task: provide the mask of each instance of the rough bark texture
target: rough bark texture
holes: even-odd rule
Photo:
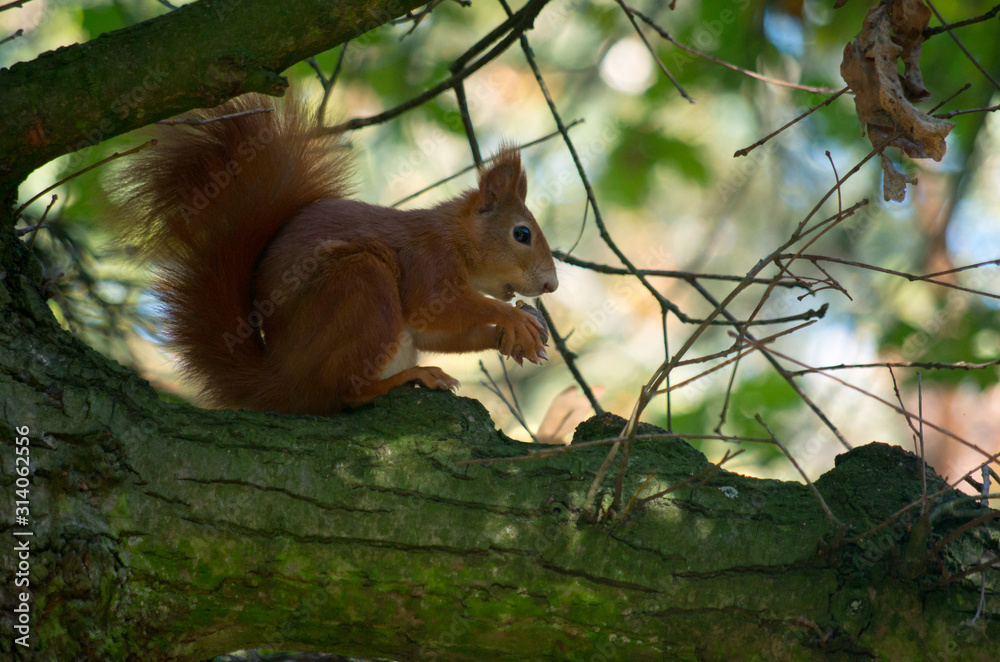
[[[555,459],[459,467],[464,458],[523,455],[527,447],[500,437],[479,403],[440,393],[398,391],[371,407],[328,419],[200,410],[159,402],[142,382],[44,324],[5,314],[1,328],[0,377],[6,439],[20,426],[28,426],[32,452],[31,523],[32,659],[196,659],[248,646],[308,649],[413,660],[636,659],[746,660],[751,650],[763,660],[884,659],[998,659],[997,572],[989,570],[986,613],[970,626],[980,594],[980,574],[941,586],[942,568],[954,574],[996,549],[1000,528],[987,526],[960,536],[932,564],[928,538],[902,521],[858,545],[843,544],[806,486],[719,473],[703,486],[683,488],[610,526],[582,520],[585,493],[605,453],[599,446]],[[845,455],[817,484],[836,515],[860,533],[920,496],[919,461],[899,449],[875,443]],[[627,491],[655,470],[648,495],[706,469],[706,459],[681,441],[648,441],[632,454]],[[936,539],[987,510],[968,502],[937,507],[932,533]],[[4,590],[2,651],[21,653],[8,634],[14,603]],[[612,435],[621,421],[593,421],[579,430],[584,438]],[[5,512],[11,512],[11,452],[2,455]],[[6,555],[0,577],[3,587],[13,585],[13,559]],[[941,480],[929,472],[928,491],[938,490]]]
[[[857,544],[847,544],[805,486],[718,473],[702,486],[682,488],[610,524],[584,520],[585,494],[606,452],[601,446],[542,461],[459,466],[461,459],[522,455],[528,448],[500,437],[480,404],[446,394],[401,390],[363,410],[329,419],[208,411],[163,402],[134,374],[96,354],[59,328],[44,301],[45,284],[37,263],[9,229],[19,177],[95,131],[104,137],[242,91],[267,89],[284,66],[354,35],[371,7],[397,14],[416,4],[242,1],[197,3],[157,21],[51,54],[0,73],[4,112],[0,122],[0,432],[0,504],[10,514],[17,500],[29,501],[26,522],[0,521],[0,653],[30,660],[195,660],[245,646],[297,648],[414,660],[627,659],[631,660],[998,659],[1000,582],[995,569],[985,570],[985,607],[976,619],[983,573],[945,580],[996,554],[1000,532],[995,520],[969,529],[935,551],[934,545],[960,526],[992,513],[948,492],[932,506],[930,526],[906,517]],[[901,450],[875,444],[848,454],[817,483],[835,513],[856,535],[921,495],[918,461]],[[657,472],[642,493],[651,494],[706,469],[705,457],[679,441],[644,442],[633,451],[625,493],[633,495],[646,475]],[[142,84],[146,69],[120,70],[127,62],[175,62],[147,100],[106,132],[101,126],[119,96]],[[30,650],[13,644],[21,591],[29,591]],[[22,500],[15,483],[19,448],[30,448],[29,484]],[[593,421],[579,433],[590,439],[618,432],[614,421]],[[14,588],[20,561],[30,563],[30,587]],[[198,13],[239,7],[220,23]],[[26,559],[12,550],[27,539]],[[600,502],[610,504],[610,477]],[[278,23],[291,15],[305,24]],[[930,474],[928,492],[941,484]]]
[[[197,107],[213,107],[238,94],[254,91],[272,95],[281,94],[288,83],[279,73],[299,61],[347,41],[426,3],[422,0],[298,0],[289,3],[270,0],[201,0],[147,21],[104,35],[94,40],[45,53],[35,59],[0,71],[0,98],[4,99],[0,120],[0,184],[17,183],[36,168],[61,155],[90,147],[114,136]]]

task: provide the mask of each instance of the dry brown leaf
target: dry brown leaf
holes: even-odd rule
[[[902,83],[907,98],[913,101],[919,101],[931,96],[924,84],[919,63],[923,39],[923,31],[927,28],[932,11],[920,0],[895,0],[892,7],[892,29],[893,39],[901,48],[900,57],[904,64]]]
[[[883,153],[881,156],[881,163],[883,170],[883,195],[885,201],[893,201],[902,202],[905,196],[905,188],[908,183],[913,185],[917,185],[917,178],[909,178],[904,174],[898,171],[892,162]]]
[[[953,127],[953,123],[932,117],[914,107],[912,102],[928,97],[919,66],[922,33],[929,21],[930,11],[920,0],[895,0],[890,4],[879,5],[869,12],[857,37],[845,47],[840,73],[854,93],[857,113],[873,145],[880,145],[891,139],[888,145],[898,147],[910,158],[931,158],[939,162],[946,152],[945,139]],[[885,170],[886,183],[892,182],[894,192],[905,191],[906,178],[893,167],[894,174]],[[904,76],[900,77],[897,70],[897,57],[904,61]]]

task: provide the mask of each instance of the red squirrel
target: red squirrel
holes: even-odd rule
[[[526,203],[527,180],[517,150],[504,146],[479,174],[478,187],[429,209],[403,211],[349,199],[350,158],[339,136],[309,125],[307,109],[291,100],[277,108],[269,97],[250,93],[211,110],[196,111],[185,117],[211,121],[161,129],[157,146],[139,154],[113,181],[121,240],[159,268],[154,288],[164,306],[166,334],[182,367],[208,406],[325,415],[366,403],[402,384],[415,383],[436,390],[454,389],[459,383],[439,368],[416,365],[418,351],[454,353],[499,349],[502,354],[536,363],[546,357],[543,345],[548,332],[535,316],[508,303],[516,293],[533,298],[557,290],[558,280],[549,245]],[[271,111],[229,116],[262,108]]]

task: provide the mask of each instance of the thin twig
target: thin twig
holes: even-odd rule
[[[947,275],[981,267],[993,265],[996,266],[1000,266],[1000,258],[967,265],[966,265],[928,274],[921,276],[915,277],[914,280],[925,280],[940,276]]]
[[[57,200],[59,195],[53,194],[51,201],[47,206],[38,223],[34,225],[32,233],[27,247],[29,251],[32,250],[40,228],[43,227],[45,221],[51,209]]]
[[[817,373],[875,400],[899,413],[909,417],[917,416],[868,391],[838,378],[830,374],[821,372]],[[958,442],[988,458],[992,456],[974,444],[942,427],[921,418],[920,420],[929,427]],[[810,366],[787,355],[781,353],[769,348],[769,352],[785,360],[805,368],[811,368]],[[747,342],[752,343],[756,342],[747,338]]]
[[[650,43],[635,20],[634,16],[636,12],[621,0],[616,1],[621,6],[633,27],[645,45],[648,51],[657,63],[662,71],[683,97],[693,104],[696,102],[684,89],[663,63],[656,52],[655,48]],[[650,22],[644,18],[648,24]],[[652,26],[657,30],[656,26]]]
[[[979,573],[986,569],[995,568],[1000,568],[1000,555],[996,555],[986,561],[977,564],[959,573],[953,574],[939,580],[938,586],[945,586],[960,580],[970,575]],[[981,583],[981,594],[980,607],[983,603],[985,588],[985,573],[983,573],[983,583]],[[976,615],[977,619],[981,611],[977,609]]]
[[[550,447],[521,456],[492,458],[482,458],[458,461],[455,465],[490,464],[496,462],[515,462],[549,458],[560,456],[566,453],[595,446],[614,444],[625,440],[624,436],[613,437],[561,446]],[[697,440],[710,440],[723,441],[729,443],[761,443],[774,445],[771,438],[704,434],[671,433],[666,432],[654,434],[635,434],[635,441],[650,441],[668,439]]]
[[[894,394],[901,408],[905,410],[905,405],[902,398],[895,375],[891,367],[888,369],[893,385]],[[913,422],[909,416],[904,416],[904,419],[909,427],[913,434],[914,448],[914,453],[919,454],[920,450],[918,444],[918,439],[919,433]]]
[[[47,222],[44,223],[38,223],[24,227],[19,228],[15,228],[14,232],[15,236],[19,237],[36,231],[36,228],[41,229],[46,229],[52,226]]]
[[[932,114],[967,90],[971,89],[972,86],[971,83],[966,83],[957,91],[953,94],[936,105],[927,112],[927,114]]]
[[[586,228],[588,215],[590,206],[589,201],[585,201],[584,205],[583,216],[579,232],[575,241],[563,255],[568,258],[577,247],[582,239]],[[555,257],[555,252],[552,253]]]
[[[524,31],[530,28],[535,18],[549,0],[529,0],[522,8],[508,18],[509,19],[466,52],[473,52],[496,34],[509,33],[487,53],[471,64],[462,68],[437,85],[401,104],[374,116],[353,119],[328,129],[334,132],[344,132],[384,123],[434,98],[443,92],[454,88],[455,83],[468,77],[499,56],[522,35]]]
[[[763,75],[727,62],[679,42],[650,18],[638,10],[626,4],[621,0],[617,0],[635,25],[632,15],[637,16],[658,33],[664,39],[676,46],[696,56],[769,84],[815,93],[827,94],[837,91],[830,88],[801,85]]]
[[[396,207],[457,178],[475,169],[477,167],[473,164],[462,169],[395,202],[391,206]],[[523,150],[549,140],[560,135],[558,130],[518,146],[517,150]],[[567,129],[572,128],[585,121],[581,119],[571,121],[567,126]]]
[[[947,31],[953,29],[963,27],[991,19],[1000,11],[1000,5],[997,5],[986,13],[980,16],[952,23],[925,29],[922,34],[924,40],[928,39],[933,36]]]
[[[560,336],[548,311],[544,304],[539,301],[537,308],[542,314],[550,333],[550,337],[577,383],[588,400],[596,415],[602,415],[604,411],[576,364],[577,355],[567,348],[566,338]]]
[[[766,430],[772,439],[789,459],[808,485],[821,505],[825,513],[829,520],[839,527],[845,526],[833,514],[827,505],[821,494],[786,447],[780,441],[758,413],[754,415],[755,420]]]
[[[727,356],[734,352],[743,352],[746,348],[742,346],[740,342],[735,342],[732,346],[724,350],[708,355],[692,359],[682,360],[677,363],[677,367],[699,364]],[[769,344],[781,337],[790,334],[814,324],[816,320],[812,320],[758,340],[762,344]]]
[[[643,499],[639,503],[640,506],[662,497],[686,486],[697,487],[701,486],[711,480],[721,467],[725,463],[744,453],[747,449],[740,449],[733,453],[727,449],[722,459],[706,468],[697,474],[684,479],[664,490]]]
[[[997,105],[980,108],[957,110],[934,115],[934,117],[942,119],[949,119],[956,116],[967,114],[985,112],[983,113],[994,112],[1000,109],[1000,104]]]
[[[692,279],[701,280],[713,280],[742,283],[746,277],[735,275],[702,273],[674,270],[639,269],[638,272],[646,276],[674,278],[688,281]],[[634,275],[627,269],[587,261],[573,257],[562,251],[555,250],[551,252],[555,258],[567,264],[584,268],[599,273],[614,275]],[[796,281],[782,281],[777,282],[776,287],[791,288],[804,288],[802,284]],[[748,281],[753,284],[771,285],[773,278],[753,278]]]
[[[267,112],[274,112],[276,108],[256,108],[235,113],[219,116],[215,116],[206,118],[188,117],[169,119],[157,121],[156,124],[169,126],[178,125],[202,125],[249,115]]]
[[[24,35],[24,29],[19,29],[7,37],[0,39],[0,45],[13,40]]]
[[[949,35],[956,44],[980,72],[1000,91],[1000,84],[979,62],[967,49],[953,32],[953,27],[946,22],[931,0],[924,0],[926,5],[931,9]]]
[[[454,91],[463,125],[470,148],[474,163],[477,168],[482,167],[483,161],[471,116],[468,106],[464,85],[464,81],[458,80],[454,87]]]
[[[934,546],[934,552],[939,552],[964,533],[995,519],[1000,518],[1000,511],[993,510],[972,520],[956,528],[948,535],[939,541]]]
[[[516,391],[512,383],[506,366],[506,362],[503,356],[500,356],[500,362],[505,382],[511,395],[511,399],[519,421],[528,433],[534,443],[539,443],[536,436],[525,423],[526,419],[521,406],[517,397]]]
[[[749,152],[765,143],[774,137],[811,114],[817,110],[830,104],[837,98],[849,90],[849,87],[844,87],[820,103],[806,111],[768,135],[747,147],[738,150],[734,153],[734,157],[746,156]]]
[[[1000,457],[1000,450],[998,452],[989,457],[980,465],[968,471],[958,479],[950,483],[951,488],[956,488],[962,482],[971,476],[971,473],[983,466],[987,466],[992,463],[997,462]],[[993,473],[991,468],[990,471]]]
[[[103,165],[113,160],[127,156],[137,152],[147,147],[157,144],[157,139],[152,139],[140,145],[124,152],[116,152],[106,158],[73,173],[44,189],[30,199],[22,205],[14,212],[13,219],[16,221],[27,207],[47,193],[67,182],[87,172]]]
[[[485,367],[480,359],[479,367],[489,381],[489,385],[482,381],[482,385],[492,392],[506,405],[508,409],[522,427],[529,435],[536,444],[537,439],[526,423],[519,406],[512,405],[503,394],[501,390]],[[513,388],[511,388],[511,393],[513,397]],[[506,369],[504,369],[505,374],[506,376]]]
[[[777,257],[781,259],[795,257],[813,262],[822,261],[846,265],[883,273],[904,278],[912,282],[925,282],[994,299],[1000,299],[1000,294],[994,294],[980,290],[969,288],[945,281],[936,280],[931,277],[939,274],[933,274],[921,276],[851,260],[815,254],[783,254]],[[1000,262],[1000,260],[992,260],[939,273],[945,274],[995,263]]]
[[[444,0],[433,0],[416,12],[410,11],[404,16],[391,20],[390,23],[396,25],[412,21],[412,25],[409,30],[400,37],[400,41],[411,35],[425,18],[438,6],[444,2]],[[462,6],[470,6],[471,0],[454,0]]]
[[[0,12],[16,8],[20,8],[31,0],[14,0],[14,1],[0,6]]]
[[[638,496],[657,472],[653,472],[648,475],[627,503],[621,514],[619,521],[625,517]]]
[[[326,109],[333,90],[341,72],[343,64],[345,60],[347,50],[350,42],[345,42],[342,47],[333,71],[328,79],[325,77],[316,59],[312,57],[307,61],[315,70],[324,91],[321,101],[317,109],[316,122],[317,126],[322,127],[324,124]]]
[[[834,370],[853,369],[865,369],[895,367],[902,368],[912,368],[958,370],[977,370],[991,367],[1000,366],[1000,358],[986,363],[975,363],[959,362],[951,363],[929,362],[891,362],[856,364],[845,364],[831,365],[790,372],[791,376],[798,376]]]
[[[630,437],[623,437],[613,443],[612,447],[599,468],[587,492],[584,503],[585,512],[589,514],[595,521],[600,519],[600,515],[594,512],[594,503],[597,492],[617,454],[623,443],[628,441],[630,438],[634,439],[634,434]],[[625,432],[629,430],[630,426],[626,424]],[[613,501],[612,508],[616,505]]]

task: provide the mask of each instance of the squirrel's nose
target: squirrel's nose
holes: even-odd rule
[[[550,277],[546,278],[545,282],[543,284],[543,293],[549,293],[553,292],[557,289],[558,285],[558,281],[557,276],[553,273]]]

